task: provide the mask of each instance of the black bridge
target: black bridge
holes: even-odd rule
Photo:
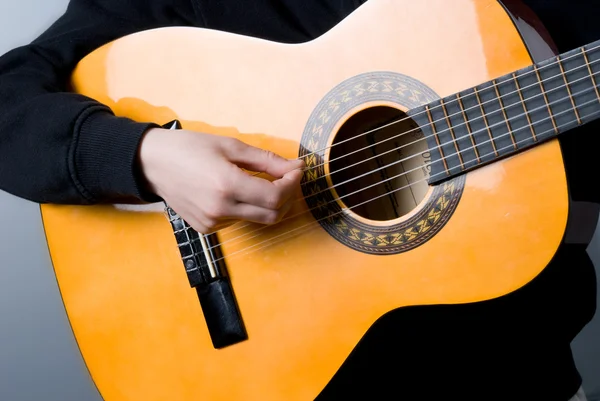
[[[172,209],[166,204],[165,211],[174,233],[189,282],[190,286],[196,290],[213,345],[217,349],[232,345],[247,339],[247,335],[228,274],[223,256],[220,250],[220,244],[216,234],[202,235],[195,230]],[[172,129],[180,129],[181,125],[177,120],[164,125]]]

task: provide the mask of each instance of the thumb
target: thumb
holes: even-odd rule
[[[280,178],[290,171],[304,168],[305,164],[302,160],[294,159],[287,159],[275,153],[246,144],[237,140],[234,144],[230,145],[225,148],[225,153],[228,159],[240,167],[257,172],[264,172],[274,177]]]

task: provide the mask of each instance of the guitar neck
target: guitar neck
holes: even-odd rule
[[[435,184],[457,175],[536,145],[600,117],[600,40],[468,89],[412,110],[408,113],[419,125],[426,137],[431,154],[429,184]]]

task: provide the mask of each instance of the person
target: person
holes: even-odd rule
[[[39,203],[86,204],[167,200],[198,232],[210,232],[242,219],[268,224],[278,221],[289,207],[291,192],[301,178],[302,161],[290,160],[230,139],[184,130],[169,132],[152,122],[140,122],[115,116],[109,108],[91,99],[68,91],[67,80],[79,59],[109,41],[137,31],[168,26],[207,27],[287,43],[298,43],[318,37],[359,7],[366,0],[254,0],[250,1],[154,0],[71,0],[65,13],[52,26],[31,43],[12,50],[0,58],[0,189]],[[583,400],[582,381],[573,359],[569,343],[595,315],[596,295],[594,269],[583,245],[573,245],[560,250],[541,275],[518,291],[493,300],[464,305],[414,307],[383,316],[365,336],[319,396],[319,400],[386,398],[420,400]],[[600,4],[586,0],[526,0],[526,4],[540,17],[562,53],[600,38]],[[566,136],[564,148],[568,168],[576,172],[588,172],[594,159],[593,147],[581,143],[600,127],[592,123],[580,128],[586,135]],[[574,182],[570,194],[577,200],[600,203],[595,185]],[[273,183],[242,173],[239,166],[266,172],[277,178]]]

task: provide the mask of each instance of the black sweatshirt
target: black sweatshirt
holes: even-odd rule
[[[180,25],[212,28],[288,43],[307,41],[324,33],[360,5],[363,0],[72,0],[65,14],[43,34],[30,44],[13,50],[0,58],[0,189],[36,202],[79,203],[119,202],[133,198],[148,200],[152,195],[143,193],[135,166],[138,145],[143,132],[154,122],[137,122],[114,116],[108,108],[88,98],[66,91],[70,73],[80,59],[101,45],[124,35],[151,28]],[[584,247],[572,247],[558,253],[552,264],[537,278],[522,289],[499,299],[467,305],[408,308],[386,315],[376,323],[323,392],[319,399],[357,399],[363,390],[373,400],[379,390],[394,399],[394,392],[416,400],[445,399],[567,400],[582,382],[573,364],[569,343],[594,314],[596,293],[594,271]],[[527,4],[540,16],[562,52],[600,39],[600,6],[591,0],[527,0]],[[568,136],[562,141],[568,168],[581,178],[571,186],[573,199],[598,202],[598,178],[589,183],[589,177],[597,177],[598,169],[593,162],[597,153],[586,137],[600,126],[593,122],[584,127],[585,134]]]

